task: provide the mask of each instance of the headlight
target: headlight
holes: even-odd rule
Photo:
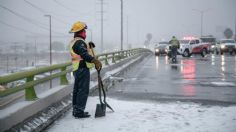
[[[154,50],[157,52],[159,52],[159,49]]]
[[[213,46],[212,44],[211,48],[215,48],[214,44]]]
[[[225,48],[225,45],[223,45],[219,46],[223,49]]]
[[[165,52],[168,52],[168,49],[165,49]]]

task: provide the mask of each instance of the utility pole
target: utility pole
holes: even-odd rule
[[[129,32],[129,28],[128,30],[129,25],[128,20],[128,15],[127,18],[127,25],[126,23],[127,27],[127,46],[129,46],[128,40],[129,34],[128,35]]]
[[[9,61],[8,52],[7,55],[7,74],[9,71]]]
[[[123,0],[121,0],[121,50],[123,50]]]
[[[103,0],[101,0],[101,52],[102,54],[104,49],[103,48],[103,12],[104,14],[103,9],[103,3],[104,5]]]
[[[36,40],[36,36],[35,39],[35,45],[34,49],[35,47],[34,58],[34,64],[36,67],[36,59],[37,53]]]
[[[203,20],[204,12],[205,14],[208,10],[209,12],[209,9],[203,10],[192,9],[192,10],[197,12],[200,13],[201,17],[201,37],[203,34]]]
[[[105,49],[104,48],[104,22],[105,20],[104,19],[106,11],[106,7],[103,5],[107,5],[106,1],[104,0],[98,0],[99,2],[95,4],[99,4],[99,11],[98,11],[100,16],[98,17],[101,19],[99,19],[101,26],[100,24],[101,28],[101,34],[100,32],[101,36],[101,48],[100,49],[101,53],[103,53]]]
[[[44,16],[49,18],[49,35],[50,41],[49,39],[50,43],[49,41],[50,45],[50,65],[52,65],[52,41],[51,37],[52,39],[51,30],[51,15],[44,15]],[[50,80],[50,88],[52,88],[52,80]],[[50,74],[51,76],[51,71]]]
[[[50,43],[49,41],[50,45],[50,50],[49,48],[50,52],[50,65],[52,65],[52,41],[51,28],[51,15],[45,15],[45,17],[49,17],[49,37],[50,41],[49,39]]]
[[[236,42],[236,15],[235,17],[235,27],[234,36]]]
[[[16,44],[19,42],[13,42],[14,46],[15,56],[14,60],[15,58],[15,62],[16,72],[18,68],[17,63],[18,57],[16,48],[17,48]]]

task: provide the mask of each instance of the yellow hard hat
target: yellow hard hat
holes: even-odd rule
[[[87,29],[87,25],[84,23],[79,21],[75,23],[74,23],[70,31],[70,33],[73,33],[78,32],[84,29]]]

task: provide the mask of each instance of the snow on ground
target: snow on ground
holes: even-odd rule
[[[47,131],[52,132],[207,132],[205,131],[214,132],[236,132],[236,106],[225,107],[221,106],[203,106],[200,104],[193,103],[173,102],[166,103],[154,102],[149,102],[123,101],[109,98],[107,101],[113,108],[115,111],[114,113],[107,109],[107,113],[105,117],[99,118],[94,118],[95,109],[98,102],[98,97],[89,97],[87,105],[87,111],[91,113],[92,117],[85,119],[76,119],[72,117],[71,111],[67,112],[64,118],[57,120],[52,127]]]

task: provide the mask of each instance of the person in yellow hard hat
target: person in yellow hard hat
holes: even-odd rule
[[[85,43],[86,36],[86,31],[87,27],[85,23],[78,21],[73,25],[71,31],[70,29],[70,33],[74,33],[74,37],[71,41],[69,45],[70,52],[72,60],[73,74],[75,79],[74,80],[73,99],[72,98],[73,112],[73,116],[76,118],[86,118],[91,116],[88,112],[84,112],[86,105],[89,92],[90,74],[90,70],[88,70],[94,66],[95,65],[96,70],[101,70],[102,66],[101,62],[95,58],[92,49],[95,45],[90,41],[90,46]],[[91,42],[94,45],[92,46],[91,47]]]

